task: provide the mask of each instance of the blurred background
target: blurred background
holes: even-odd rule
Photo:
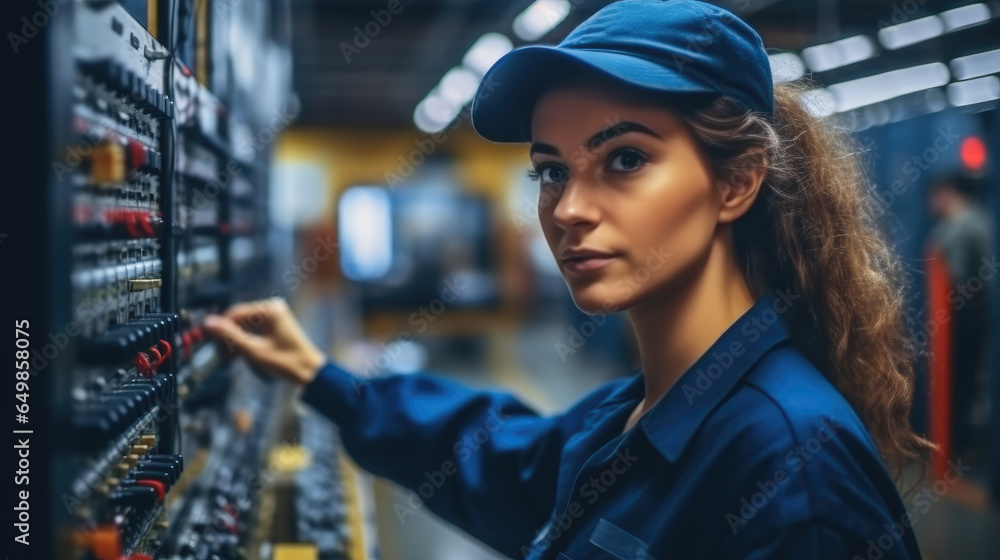
[[[108,205],[106,185],[131,180],[129,139],[144,141],[164,162],[135,164],[149,174],[148,186],[118,189],[113,205],[152,193],[152,203],[135,205],[173,227],[173,236],[157,230],[143,250],[159,259],[163,279],[146,308],[176,314],[181,397],[176,448],[205,457],[201,470],[221,491],[183,487],[165,511],[172,527],[164,558],[193,558],[198,547],[227,558],[216,536],[191,539],[219,516],[232,524],[230,544],[250,558],[486,559],[499,557],[420,508],[409,508],[411,492],[365,474],[340,451],[334,426],[294,403],[294,394],[200,349],[200,318],[233,302],[276,293],[285,294],[315,342],[347,368],[365,376],[432,371],[474,386],[509,390],[542,412],[556,412],[599,383],[637,372],[635,341],[623,316],[586,316],[575,308],[538,226],[526,145],[497,145],[478,138],[469,121],[469,102],[483,74],[498,57],[523,44],[556,42],[608,2],[589,0],[135,0],[87,2],[52,4],[64,13],[36,18],[39,8],[28,5],[11,20],[36,68],[50,84],[38,99],[51,121],[45,152],[65,164],[67,149],[90,137],[96,147],[90,166],[74,170],[105,189],[73,198],[62,211],[84,216]],[[995,287],[1000,137],[1000,2],[916,0],[735,0],[715,3],[745,18],[764,38],[776,80],[816,79],[809,109],[850,129],[863,144],[872,204],[910,276],[907,313],[922,350],[912,423],[944,449],[924,487],[928,508],[909,502],[926,559],[1000,559],[1000,392]],[[66,245],[65,294],[48,298],[53,325],[91,294],[88,273],[108,250],[81,243],[83,229],[51,223],[57,243]],[[147,115],[153,129],[120,133],[127,148],[100,151],[112,126],[97,117],[113,96]],[[245,503],[235,497],[243,476],[234,464],[279,465]],[[113,91],[138,75],[165,100]],[[941,482],[949,459],[971,467],[957,483]],[[27,27],[47,26],[49,47],[33,51]],[[233,450],[235,438],[259,438],[259,445]],[[68,484],[76,475],[62,471],[56,484]]]

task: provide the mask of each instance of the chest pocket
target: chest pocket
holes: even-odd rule
[[[588,540],[593,545],[602,551],[601,558],[607,558],[607,554],[619,560],[657,560],[648,554],[648,545],[639,538],[631,534],[607,520],[602,518],[592,532]],[[585,560],[582,558],[572,558],[560,552],[557,558],[561,560]]]

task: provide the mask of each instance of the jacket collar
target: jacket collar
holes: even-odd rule
[[[764,354],[791,336],[785,315],[790,305],[788,298],[769,290],[724,331],[702,356],[681,376],[673,387],[640,419],[639,424],[651,443],[672,463],[678,459],[695,433],[712,411],[733,393],[735,388]],[[628,401],[638,402],[644,395],[644,380],[641,372],[605,399],[596,409],[609,412],[611,407]]]

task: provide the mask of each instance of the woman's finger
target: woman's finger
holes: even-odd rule
[[[262,353],[265,342],[262,337],[248,332],[235,321],[227,316],[210,315],[205,318],[204,329],[212,336],[226,345],[227,350],[242,353],[253,359]]]

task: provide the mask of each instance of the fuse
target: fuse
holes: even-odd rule
[[[103,188],[122,183],[125,178],[126,161],[125,149],[120,143],[110,140],[106,140],[94,148],[91,156],[90,169],[90,178],[92,182]]]

